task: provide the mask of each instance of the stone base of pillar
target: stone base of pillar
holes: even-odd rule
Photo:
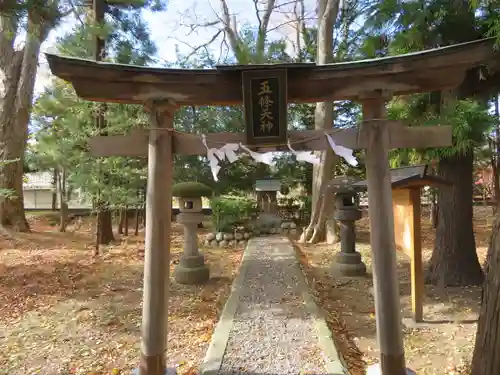
[[[381,375],[381,371],[380,364],[378,363],[371,365],[367,368],[366,375]],[[406,368],[406,375],[416,375],[416,372],[408,368]]]
[[[346,277],[351,277],[362,276],[366,275],[366,265],[362,261],[360,253],[356,252],[352,253],[345,253],[341,252],[335,255],[331,268],[332,272],[335,276]]]
[[[178,284],[192,285],[201,284],[209,280],[210,274],[209,267],[205,264],[203,254],[198,254],[200,255],[190,256],[182,255],[180,258],[180,264],[175,268],[174,275],[174,279]]]

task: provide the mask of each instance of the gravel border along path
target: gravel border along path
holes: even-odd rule
[[[288,239],[281,237],[253,238],[249,243],[244,254],[239,274],[233,284],[233,289],[214,333],[201,370],[201,375],[252,375],[256,374],[275,375],[289,375],[316,374],[341,375],[345,373],[326,324],[312,298],[304,279],[294,248]]]

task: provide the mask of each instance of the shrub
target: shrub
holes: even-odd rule
[[[251,218],[252,214],[257,213],[257,207],[256,200],[251,198],[230,196],[222,196],[211,199],[212,216],[212,220],[215,230],[219,232],[230,232],[238,225],[243,225]]]
[[[312,196],[306,195],[304,195],[299,197],[299,200],[301,208],[306,211],[311,211],[312,205]]]

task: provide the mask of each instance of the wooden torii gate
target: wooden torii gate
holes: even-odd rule
[[[318,66],[314,64],[285,64],[217,67],[217,69],[195,70],[148,68],[113,64],[69,58],[48,54],[47,58],[53,74],[71,83],[80,97],[91,101],[142,104],[150,114],[150,131],[120,136],[96,137],[91,143],[91,153],[96,156],[148,156],[148,171],[142,331],[140,375],[163,375],[165,370],[165,353],[167,337],[171,211],[172,162],[174,153],[188,155],[206,155],[206,149],[199,136],[173,131],[173,116],[179,105],[239,105],[249,93],[241,89],[249,71],[270,78],[276,70],[276,77],[286,83],[280,90],[279,102],[284,106],[288,102],[317,102],[337,100],[356,100],[363,106],[363,120],[358,129],[349,129],[331,134],[336,144],[352,149],[366,149],[366,166],[368,190],[370,198],[369,210],[377,330],[382,375],[405,375],[405,365],[395,253],[394,229],[388,156],[389,149],[439,147],[451,145],[451,128],[446,126],[426,127],[407,127],[397,122],[387,120],[385,104],[392,96],[454,88],[462,83],[471,70],[483,64],[491,58],[494,42],[491,38],[417,53],[392,57]],[[266,147],[266,151],[286,149],[286,137],[292,141],[303,141],[294,148],[298,150],[324,150],[329,146],[323,131],[307,131],[284,134],[282,122],[272,148]],[[237,133],[219,133],[207,135],[208,146],[215,147],[223,142],[243,142],[256,139]],[[275,113],[284,114],[282,105]],[[249,110],[245,99],[246,115]]]

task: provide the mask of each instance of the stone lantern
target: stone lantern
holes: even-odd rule
[[[184,226],[184,236],[183,253],[180,258],[180,262],[175,269],[174,274],[175,281],[180,284],[187,284],[191,285],[203,283],[209,279],[209,267],[205,264],[204,255],[198,250],[197,229],[198,225],[204,218],[202,207],[202,197],[207,197],[212,195],[211,189],[207,186],[203,184],[195,182],[185,182],[177,184],[172,187],[172,196],[179,198],[179,213],[176,218],[176,221]]]
[[[337,179],[334,183],[334,190],[335,194],[334,199],[335,210],[334,217],[339,223],[340,229],[340,237],[341,251],[335,257],[332,266],[332,270],[335,275],[352,277],[353,276],[362,276],[366,274],[366,266],[362,261],[360,253],[356,251],[355,245],[356,243],[355,222],[363,217],[358,205],[358,195],[352,184],[355,180],[351,178],[345,177]]]

